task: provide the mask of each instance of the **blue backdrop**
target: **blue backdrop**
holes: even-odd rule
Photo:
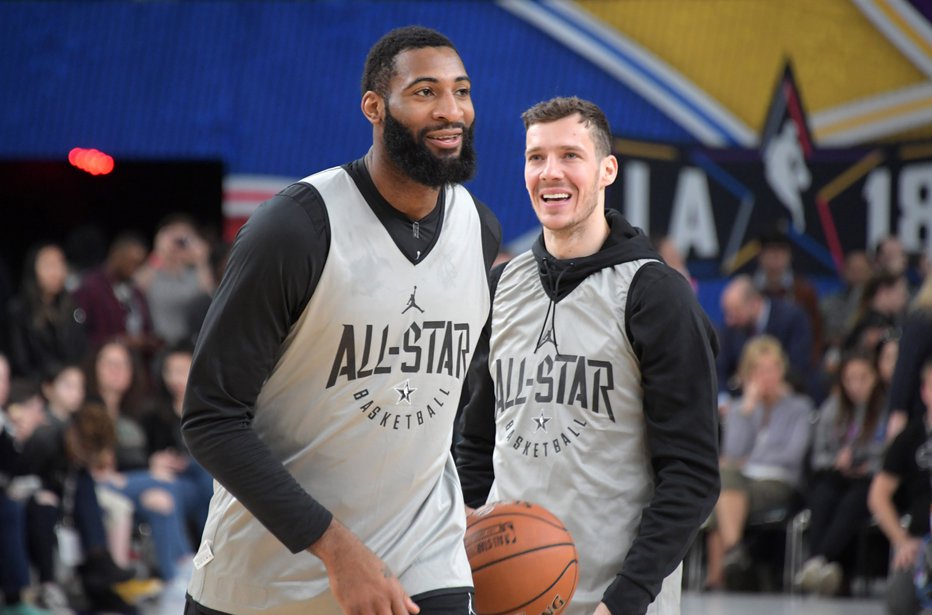
[[[670,142],[694,142],[692,137],[636,94],[581,57],[491,2],[131,2],[0,2],[0,158],[64,159],[72,146],[97,147],[120,159],[220,158],[228,173],[281,175],[296,178],[361,156],[371,141],[371,129],[359,112],[359,80],[364,57],[371,44],[390,28],[415,22],[440,29],[456,43],[473,80],[477,122],[478,174],[471,187],[502,219],[506,242],[537,226],[523,187],[523,130],[519,114],[535,102],[557,95],[576,95],[594,100],[605,109],[617,135]]]

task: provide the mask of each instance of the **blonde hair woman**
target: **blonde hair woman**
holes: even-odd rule
[[[713,528],[708,535],[708,586],[721,587],[731,572],[742,572],[751,566],[750,556],[741,543],[747,518],[754,513],[790,505],[796,500],[802,481],[805,457],[811,437],[812,400],[796,393],[786,381],[787,361],[782,347],[776,338],[764,334],[749,341],[742,353],[738,369],[742,384],[742,395],[732,401],[723,424],[723,438],[720,465],[722,488],[715,510]]]

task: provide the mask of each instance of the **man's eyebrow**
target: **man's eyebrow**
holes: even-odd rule
[[[584,152],[585,148],[581,146],[575,145],[558,145],[551,148],[563,151],[573,151]],[[536,146],[531,148],[526,149],[526,154],[535,153],[549,148],[542,146]]]
[[[410,88],[419,83],[423,82],[435,84],[441,81],[435,77],[422,76],[414,79],[406,85],[404,89]],[[465,81],[471,84],[471,79],[466,75],[460,75],[453,80],[456,82]]]

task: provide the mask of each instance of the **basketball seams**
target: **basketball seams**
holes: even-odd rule
[[[540,505],[524,501],[489,503],[468,516],[465,543],[474,579],[476,612],[485,615],[503,615],[539,611],[560,615],[569,603],[576,590],[579,576],[579,561],[574,540],[569,531],[558,518]]]
[[[537,595],[525,602],[510,608],[504,611],[488,614],[491,615],[505,615],[517,612],[521,609],[532,604],[550,591],[562,581],[572,566],[575,578],[578,574],[578,563],[575,559],[567,563],[566,567],[560,573],[553,583],[544,589]],[[567,605],[575,591],[576,584],[574,579],[573,588],[569,596],[565,597]]]
[[[560,522],[555,519],[551,519],[535,514],[524,512],[504,511],[500,513],[497,512],[486,514],[472,522],[467,524],[467,528],[471,528],[481,523],[486,520],[491,519],[505,517],[513,518],[514,517],[523,517],[536,520],[561,530],[568,532],[567,528],[563,526]]]
[[[571,542],[566,543],[556,543],[532,548],[516,553],[508,555],[473,568],[473,573],[476,573],[488,567],[525,555],[560,547],[572,547],[575,554],[575,545]],[[576,563],[578,559],[573,559],[568,563]]]

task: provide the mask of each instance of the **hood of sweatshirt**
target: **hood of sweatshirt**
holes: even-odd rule
[[[552,302],[556,303],[568,295],[589,275],[603,268],[626,262],[643,259],[651,259],[662,260],[643,231],[630,225],[620,212],[613,209],[606,209],[605,215],[610,228],[610,234],[598,252],[589,256],[562,260],[556,258],[547,251],[542,232],[531,248],[538,265],[538,270],[542,285]]]

